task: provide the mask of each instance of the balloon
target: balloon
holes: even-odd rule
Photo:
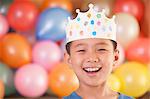
[[[15,77],[15,86],[18,92],[22,95],[26,97],[31,97],[33,98],[41,96],[45,93],[48,87],[48,77],[47,73],[42,67],[37,64],[27,64],[23,66],[17,70]]]
[[[3,15],[0,14],[0,40],[2,36],[8,32],[8,27],[9,29],[8,23],[6,19]]]
[[[121,85],[121,83],[119,79],[115,74],[111,74],[108,78],[108,79],[107,83],[110,88],[114,91],[119,92]]]
[[[125,48],[133,41],[138,37],[139,33],[139,25],[136,19],[132,16],[128,14],[124,13],[118,13],[117,15],[116,13],[116,17],[115,21],[116,19],[117,35],[117,39],[120,44]],[[129,23],[130,21],[130,25]]]
[[[0,12],[2,15],[6,15],[10,4],[0,4]]]
[[[94,9],[97,11],[102,11],[103,9],[107,12],[104,13],[108,16],[112,15],[111,14],[111,9],[110,0],[109,2],[107,1],[95,0],[97,1],[92,1],[92,5],[93,3],[94,5]],[[86,11],[90,8],[88,6],[91,2],[90,0],[86,0],[85,3],[84,2],[81,8],[83,11]]]
[[[23,36],[23,37],[27,39],[27,40],[32,46],[36,43],[36,39],[35,32],[33,31],[30,31],[26,32],[18,32],[19,34]]]
[[[7,14],[9,25],[10,23],[10,26],[16,30],[21,31],[27,31],[32,29],[32,27],[33,29],[37,20],[38,14],[38,8],[31,2],[15,2],[11,4],[9,9],[8,12],[8,16]]]
[[[51,41],[39,41],[41,42],[37,42],[33,48],[32,53],[33,61],[36,63],[41,64],[41,66],[42,66],[48,71],[49,71],[53,68],[51,67],[54,67],[56,63],[60,62],[61,58],[62,58],[62,54],[60,49],[58,45],[55,43]]]
[[[42,13],[41,14],[37,23],[36,30],[36,35],[37,39],[42,40],[49,39],[54,41],[58,41],[64,39],[65,37],[65,27],[67,20],[70,15],[70,13],[63,9],[59,8],[50,8],[46,10]]]
[[[71,6],[73,6],[70,0],[45,0],[42,4],[40,8],[41,8],[41,11],[43,11],[47,9],[48,8],[50,8],[59,7],[71,12],[72,12],[73,7]]]
[[[27,1],[32,2],[38,6],[41,5],[44,0],[13,0],[16,2],[22,2]]]
[[[120,45],[118,41],[117,44],[117,48],[119,52],[119,58],[117,62],[117,64],[118,66],[122,64],[123,64],[123,63],[125,60],[125,52],[122,46],[121,47],[121,43]]]
[[[4,95],[4,87],[5,89],[3,81],[1,79],[0,82],[0,97],[3,99]]]
[[[14,74],[12,70],[6,65],[2,63],[0,63],[0,78],[3,82],[5,86],[5,96],[8,96],[16,92],[14,85]]]
[[[146,64],[150,62],[150,39],[148,38],[139,38],[137,39],[131,43],[128,47],[126,51],[126,58],[129,60],[134,61],[132,60],[136,61],[141,62]]]
[[[136,18],[139,22],[142,18],[144,13],[144,5],[142,1],[140,0],[117,0],[114,6],[114,12],[117,13],[123,12],[128,13],[136,17]],[[128,22],[130,22],[129,20]]]
[[[2,3],[12,3],[14,1],[12,0],[1,0]]]
[[[49,83],[49,87],[53,93],[55,93],[57,96],[61,97],[66,96],[70,94],[74,91],[79,87],[79,82],[76,75],[75,74],[72,69],[70,69],[68,65],[64,63],[60,63],[58,64],[57,64],[53,70],[49,73],[49,80],[48,85]]]
[[[2,45],[0,40],[0,62],[2,59],[2,49],[1,51],[2,47],[1,45]]]
[[[7,64],[12,68],[17,68],[21,66],[30,62],[31,60],[31,47],[30,45],[25,38],[18,34],[12,33],[8,33],[10,34],[5,35],[2,40],[1,47],[2,45],[2,61]]]
[[[116,76],[120,79],[121,83],[121,85],[120,92],[128,96],[139,97],[143,95],[147,90],[148,92],[149,84],[150,86],[149,81],[149,74],[148,74],[149,72],[145,65],[140,63],[131,61],[132,62],[127,62],[122,65],[114,72]]]

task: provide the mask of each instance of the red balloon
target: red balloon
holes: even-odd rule
[[[131,43],[128,47],[126,51],[126,57],[129,61],[130,60],[136,61],[144,63],[149,63],[150,57],[150,39],[148,38],[138,38],[138,39]]]
[[[138,22],[139,21],[142,19],[144,12],[144,6],[142,1],[140,0],[117,0],[114,7],[114,11],[115,13],[124,12],[129,13],[137,18]]]
[[[11,27],[15,29],[16,30],[21,31],[25,31],[33,29],[34,26],[37,19],[38,13],[39,12],[38,9],[34,3],[26,1],[27,2],[23,1],[25,2],[14,2],[14,3],[10,5],[10,7],[8,11],[8,15],[7,18],[8,16],[8,21]]]

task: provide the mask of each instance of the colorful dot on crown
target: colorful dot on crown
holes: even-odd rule
[[[98,20],[97,25],[100,26],[101,22],[99,21]]]
[[[86,20],[84,23],[84,25],[85,27],[88,23]]]
[[[94,24],[94,20],[91,20],[91,24],[93,25]]]
[[[90,12],[87,16],[89,19],[91,16]]]
[[[101,18],[101,14],[97,14],[97,18]]]
[[[72,31],[71,32],[70,30],[69,35],[72,36]]]
[[[93,31],[92,34],[94,36],[96,36],[96,31]]]
[[[80,21],[80,18],[77,18],[77,21]]]
[[[83,35],[83,31],[80,31],[80,35]]]

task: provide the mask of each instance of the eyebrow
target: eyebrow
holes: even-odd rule
[[[108,43],[102,42],[98,42],[100,43],[96,43],[96,45],[110,45]]]
[[[87,45],[85,44],[81,43],[76,45],[73,47],[83,46]]]

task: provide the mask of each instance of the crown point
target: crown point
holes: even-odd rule
[[[76,13],[79,13],[81,11],[78,9],[76,9]]]
[[[114,21],[116,17],[114,14],[112,18]]]
[[[94,5],[90,3],[89,6],[89,8],[93,8]]]
[[[102,9],[102,13],[105,14],[106,10],[105,12],[105,9]]]

